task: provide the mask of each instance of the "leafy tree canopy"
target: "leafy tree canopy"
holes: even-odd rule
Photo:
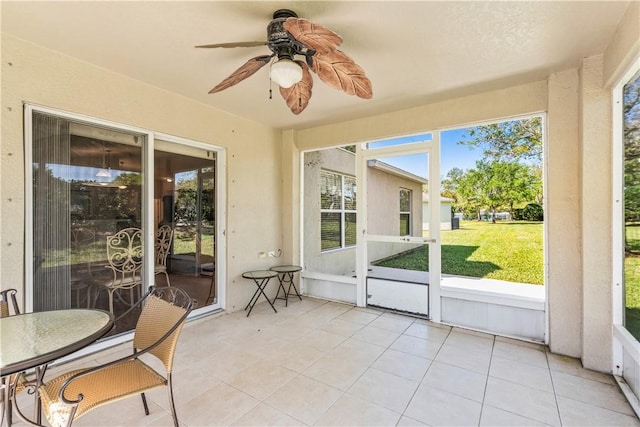
[[[526,161],[536,164],[541,164],[542,158],[542,121],[540,117],[516,120],[468,128],[468,135],[470,139],[465,139],[459,142],[464,145],[482,148],[485,156],[498,161]]]

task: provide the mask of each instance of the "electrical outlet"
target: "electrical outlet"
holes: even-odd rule
[[[268,253],[268,257],[274,257],[276,256],[275,251],[269,251]]]
[[[259,258],[266,258],[266,253],[264,252],[259,252],[258,255]]]

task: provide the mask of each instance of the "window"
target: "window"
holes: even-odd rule
[[[411,190],[400,188],[400,236],[404,236],[411,235]]]
[[[321,251],[348,247],[356,245],[356,182],[355,177],[322,170],[321,175],[320,195],[321,211]]]
[[[625,307],[625,327],[635,338],[640,340],[640,72],[638,72],[625,85],[623,89],[623,124],[624,200],[624,243],[625,259],[624,263]]]

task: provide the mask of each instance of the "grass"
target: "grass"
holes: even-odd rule
[[[625,325],[627,329],[634,337],[640,341],[640,256],[628,255],[625,259],[625,306]]]
[[[196,254],[196,238],[195,233],[187,233],[176,230],[174,233],[173,250],[173,255]],[[200,249],[201,254],[213,256],[213,245],[214,247],[213,235],[209,234],[201,234]]]
[[[459,230],[447,230],[442,232],[442,274],[448,274],[488,278],[506,281],[544,285],[543,254],[543,224],[539,222],[529,222],[521,221],[490,223],[492,222],[461,221]],[[418,249],[375,264],[381,266],[424,271],[428,271],[428,247],[425,245]]]
[[[634,337],[640,341],[640,224],[636,223],[627,223],[625,227],[626,243],[628,249],[630,253],[626,254],[624,267],[625,275],[624,279],[625,291],[625,327]]]

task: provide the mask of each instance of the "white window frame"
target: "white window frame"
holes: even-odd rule
[[[413,231],[412,222],[412,210],[413,208],[412,203],[412,199],[413,195],[411,189],[401,187],[399,190],[400,212],[399,211],[400,217],[400,222],[401,222],[403,214],[408,216],[408,231],[406,235],[412,235]],[[402,195],[403,191],[408,193],[408,211],[402,211]]]
[[[340,238],[340,246],[338,247],[323,249],[321,247],[321,253],[325,253],[344,249],[348,248],[352,248],[356,246],[356,242],[350,245],[346,245],[346,222],[345,220],[346,214],[351,213],[357,216],[357,210],[345,209],[345,178],[351,178],[355,181],[357,177],[354,176],[325,169],[321,169],[321,175],[325,173],[334,175],[340,177],[341,184],[340,209],[320,209],[321,216],[320,223],[322,228],[322,214],[327,213],[340,214],[341,235]],[[320,237],[322,240],[322,233],[320,233]]]
[[[613,266],[612,270],[613,276],[612,285],[613,305],[612,309],[613,321],[613,361],[612,372],[616,375],[623,375],[624,369],[624,362],[623,349],[636,357],[636,363],[640,364],[640,343],[629,333],[624,324],[624,318],[626,306],[625,301],[625,291],[624,264],[625,260],[624,247],[625,226],[624,215],[624,138],[623,134],[624,124],[624,97],[623,93],[624,87],[640,70],[640,58],[637,58],[613,88],[612,116],[613,162],[612,168],[613,172],[613,217],[612,250]]]

